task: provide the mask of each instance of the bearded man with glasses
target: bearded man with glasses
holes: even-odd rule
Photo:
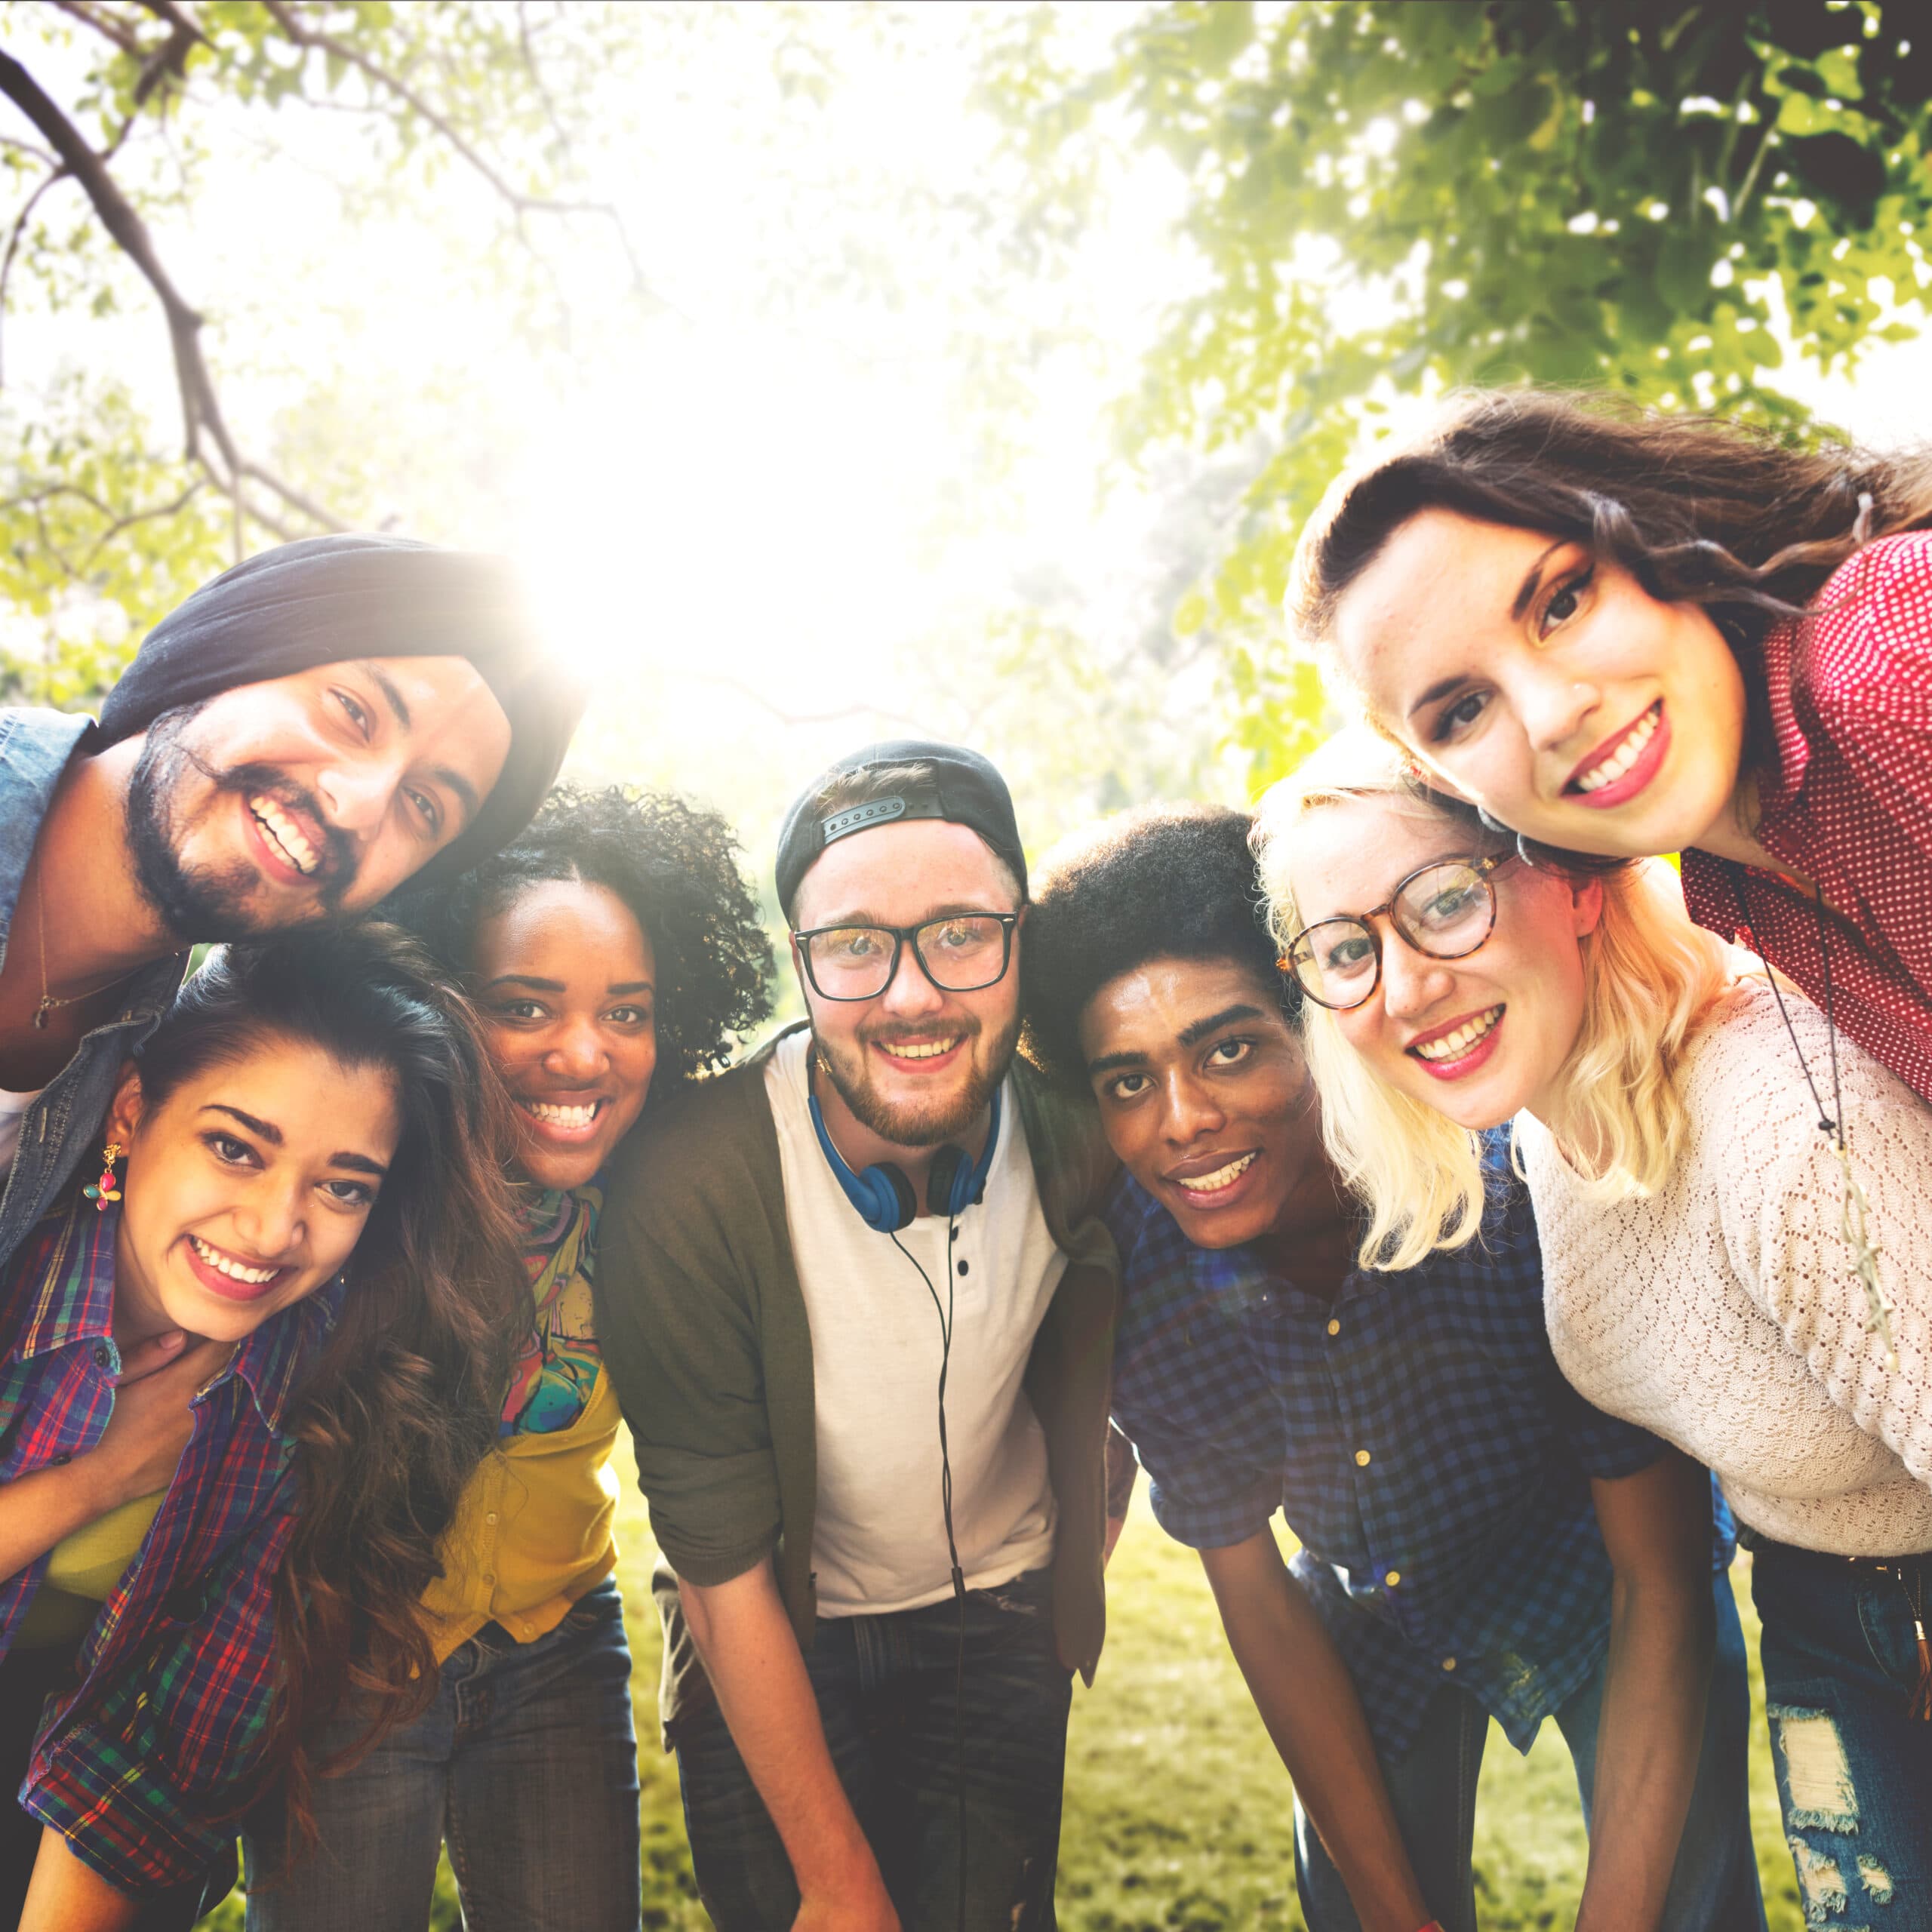
[[[598,1321],[666,1564],[657,1584],[667,1640],[661,1712],[679,1770],[699,1894],[720,1932],[1051,1926],[1070,1672],[1091,1677],[1100,1647],[1107,1393],[1118,1270],[1097,1212],[1112,1162],[1094,1119],[1016,1059],[1027,870],[1007,786],[986,759],[955,746],[904,740],[865,747],[817,779],[793,807],[780,838],[777,882],[808,1017],[734,1070],[653,1106],[617,1158],[604,1221]]]

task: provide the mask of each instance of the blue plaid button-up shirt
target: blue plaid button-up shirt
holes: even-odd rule
[[[1612,1572],[1592,1506],[1589,1480],[1634,1474],[1663,1453],[1656,1438],[1591,1408],[1561,1377],[1545,1334],[1540,1252],[1527,1193],[1509,1172],[1500,1137],[1491,1154],[1491,1209],[1481,1241],[1400,1273],[1352,1271],[1333,1303],[1298,1288],[1249,1247],[1214,1251],[1193,1246],[1165,1209],[1124,1173],[1103,1214],[1121,1254],[1125,1297],[1115,1355],[1115,1415],[1150,1475],[1155,1515],[1169,1534],[1193,1548],[1226,1547],[1255,1535],[1279,1508],[1302,1546],[1291,1564],[1351,1670],[1379,1750],[1392,1759],[1404,1754],[1438,1685],[1451,1681],[1475,1695],[1524,1752],[1540,1724],[1592,1677],[1607,1648]]]

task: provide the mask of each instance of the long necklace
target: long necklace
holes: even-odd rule
[[[1821,893],[1814,902],[1820,943],[1833,1109],[1827,1113],[1774,973],[1756,942],[1756,931],[1746,897],[1743,868],[1729,860],[1724,864],[1743,921],[1773,992],[1818,1114],[1817,1125],[1839,1161],[1845,1188],[1841,1226],[1853,1272],[1864,1287],[1869,1306],[1865,1331],[1878,1334],[1884,1347],[1886,1367],[1895,1371],[1900,1365],[1890,1330],[1891,1308],[1878,1274],[1879,1247],[1871,1237],[1869,1199],[1853,1170],[1845,1131],[1836,1041],[1828,931]]]
[[[130,977],[134,968],[99,986],[75,995],[55,997],[49,992],[45,944],[45,912],[39,872],[36,866],[34,882],[41,995],[30,1023],[35,1030],[45,1030],[49,1015],[55,1011],[91,999]]]

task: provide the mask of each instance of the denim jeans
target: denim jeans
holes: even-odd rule
[[[1763,1932],[1765,1924],[1751,1835],[1746,1770],[1749,1718],[1748,1666],[1743,1634],[1728,1577],[1715,1577],[1716,1643],[1698,1773],[1660,1932]],[[1404,1758],[1381,1767],[1411,1862],[1428,1906],[1447,1932],[1476,1932],[1472,1858],[1478,1779],[1491,1721],[1484,1708],[1467,1692],[1444,1685],[1432,1700],[1417,1740]],[[1340,1878],[1297,1802],[1294,1819],[1297,1885],[1309,1932],[1358,1932],[1358,1921]],[[1591,1817],[1598,1727],[1607,1660],[1590,1681],[1554,1714],[1573,1757],[1586,1826]]]
[[[285,1870],[280,1812],[252,1818],[245,1839],[249,1932],[424,1932],[440,1847],[446,1837],[469,1932],[635,1932],[640,1923],[639,1786],[621,1599],[613,1581],[582,1598],[552,1632],[522,1646],[493,1623],[457,1649],[445,1663],[435,1703],[417,1722],[389,1736],[344,1776],[318,1778],[312,1788],[319,1848]]]
[[[1051,1932],[1071,1677],[1054,1654],[1047,1571],[968,1594],[964,1611],[963,1746],[955,1755],[955,1683],[959,1651],[958,1610],[953,1601],[892,1614],[820,1620],[806,1662],[833,1764],[879,1864],[905,1932],[949,1932],[957,1922],[961,1856],[958,1798],[962,1767],[965,1793],[965,1924],[970,1932]],[[800,1900],[785,1849],[715,1704],[681,1722],[675,1739],[687,1828],[700,1897],[719,1932],[789,1932]]]
[[[1829,1926],[1882,1926],[1887,1932],[1932,1932],[1932,1724],[1906,1715],[1918,1670],[1913,1607],[1906,1586],[1915,1571],[1918,1587],[1932,1591],[1932,1556],[1881,1568],[1758,1540],[1753,1551],[1753,1594],[1762,1624],[1761,1653],[1777,1791],[1808,1923]]]

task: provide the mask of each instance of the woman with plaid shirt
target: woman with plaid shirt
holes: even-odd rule
[[[435,1537],[492,1434],[494,1403],[525,1308],[509,1201],[495,1177],[508,1126],[466,1007],[415,945],[389,927],[368,926],[218,951],[122,1073],[108,1118],[100,1178],[58,1202],[11,1260],[0,1286],[0,1765],[20,1794],[0,1822],[0,1896],[35,1932],[186,1926],[232,1876],[235,1817],[272,1774],[283,1775],[299,1832],[310,1768],[297,1739],[339,1696],[351,1665],[389,1691],[375,1716],[391,1722],[431,1675],[413,1604],[435,1567]]]
[[[1574,1755],[1592,1850],[1578,1925],[1627,1932],[1762,1927],[1744,1777],[1749,1693],[1739,1625],[1704,1473],[1651,1436],[1590,1409],[1558,1373],[1543,1325],[1541,1263],[1528,1202],[1495,1150],[1481,1242],[1395,1272],[1358,1266],[1361,1221],[1322,1146],[1320,1113],[1292,1016],[1296,1001],[1260,921],[1244,815],[1182,807],[1128,816],[1049,857],[1028,926],[1026,1009],[1033,1054],[1094,1092],[1109,1140],[1125,1165],[1106,1210],[1124,1273],[1112,1406],[1152,1478],[1154,1512],[1169,1534],[1199,1550],[1236,1659],[1295,1784],[1297,1889],[1312,1932],[1474,1931],[1471,1847],[1478,1773],[1492,1716],[1520,1750],[1553,1715]],[[1284,1566],[1271,1525],[1278,1508],[1302,1546]]]

